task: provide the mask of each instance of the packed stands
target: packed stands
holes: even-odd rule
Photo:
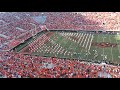
[[[0,34],[2,34],[9,38],[2,40],[2,43],[6,42],[15,38],[15,37],[27,32],[35,28],[35,24],[38,29],[40,25],[41,24],[37,23],[33,18],[30,17],[36,16],[43,15],[47,16],[46,20],[44,24],[45,25],[46,25],[48,29],[63,29],[80,30],[117,30],[118,32],[119,28],[119,13],[109,12],[85,12],[79,13],[75,12],[68,13],[70,12],[60,12],[62,13],[56,12],[46,12],[42,13],[36,12],[31,13],[29,12],[8,12],[0,14],[0,19],[1,25]],[[24,34],[25,36],[29,34],[25,34]],[[29,38],[29,37],[25,39],[25,40]],[[30,36],[32,36],[31,34]],[[23,37],[24,39],[24,36]]]
[[[80,12],[70,13],[67,12],[63,13],[55,12],[54,13],[50,13],[46,14],[48,15],[47,17],[46,24],[48,28],[53,29],[67,29],[82,30],[110,30],[108,31],[112,30],[116,30],[118,31],[120,27],[119,25],[119,21],[120,15],[119,17],[119,12],[116,13],[112,12],[84,12],[78,13]]]
[[[31,37],[32,35],[31,29],[33,32],[35,29],[36,28],[37,33],[41,31],[39,24],[36,22],[30,17],[25,14],[27,13],[23,13],[11,12],[13,13],[5,12],[7,13],[3,13],[0,17],[1,21],[0,36],[2,36],[0,40],[0,44],[1,42],[3,45],[1,47],[2,47],[2,51],[3,50],[11,49],[11,47],[10,47],[6,44],[4,46],[4,42],[5,43],[9,43],[7,44],[11,43],[11,40],[12,42],[15,38],[18,42],[19,41],[21,40],[23,43],[24,41],[25,40]],[[10,19],[7,19],[8,18]],[[17,19],[14,19],[15,18]],[[21,39],[22,37],[22,40]]]
[[[70,12],[46,12],[42,13],[36,12],[8,12],[0,14],[0,65],[0,77],[7,78],[92,78],[107,77],[107,78],[111,77],[116,78],[120,78],[120,68],[119,66],[105,65],[98,64],[86,62],[84,62],[80,60],[70,60],[53,58],[29,56],[27,56],[9,51],[5,52],[4,50],[9,50],[11,49],[22,42],[23,42],[32,36],[32,31],[36,30],[35,29],[34,24],[37,28],[36,29],[37,33],[41,31],[42,31],[40,27],[41,25],[39,24],[30,17],[34,16],[43,15],[47,16],[46,20],[44,24],[49,30],[52,29],[63,29],[68,30],[66,29],[77,30],[110,30],[114,30],[118,31],[120,29],[119,22],[120,18],[120,14],[118,11],[117,13],[111,12],[83,12],[79,13],[75,12],[68,13]],[[34,41],[33,44],[29,46],[34,50]],[[104,72],[108,73],[105,75],[100,73],[106,73]]]
[[[20,54],[13,54],[15,55],[10,54],[8,54],[12,56],[8,56],[6,53],[6,57],[9,57],[9,59],[4,61],[1,61],[0,67],[0,76],[6,78],[108,78],[112,77],[115,78],[119,78],[120,76],[120,72],[119,74],[120,68],[120,67],[117,66],[105,65],[98,64],[85,62],[84,61],[74,60],[65,59],[49,58],[43,57],[27,56]],[[100,75],[99,76],[100,71],[102,74]],[[105,75],[102,73],[108,73]]]

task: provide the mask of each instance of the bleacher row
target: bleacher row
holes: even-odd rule
[[[120,67],[107,65],[103,65],[91,63],[86,62],[77,60],[62,59],[52,58],[40,57],[39,55],[38,57],[32,56],[27,56],[20,54],[15,54],[9,53],[10,56],[6,56],[9,57],[8,60],[0,61],[0,77],[7,78],[106,78],[111,77],[116,78],[120,78]],[[99,74],[100,72],[103,73],[101,76]],[[104,75],[104,73],[106,73],[109,75]]]
[[[119,12],[113,13],[115,12],[84,12],[78,13],[80,12],[76,13],[78,12],[75,13],[63,12],[62,13],[56,12],[51,12],[46,15],[48,15],[46,20],[46,24],[49,29],[67,29],[82,30],[112,30],[110,31],[115,30],[119,30],[120,26],[119,24],[120,22],[119,23],[120,18],[120,14]]]
[[[12,47],[8,45],[10,44],[8,43],[12,43],[10,41],[14,40],[14,39],[18,41],[23,41],[27,39],[32,36],[32,33],[28,31],[31,31],[33,29],[34,31],[35,26],[31,25],[33,24],[36,25],[37,29],[37,32],[41,31],[40,25],[29,16],[32,16],[27,14],[29,13],[24,13],[24,12],[22,13],[18,12],[20,13],[14,12],[7,12],[3,14],[0,14],[0,22],[4,22],[4,24],[1,24],[0,27],[0,42],[2,45],[0,47],[1,50],[8,50]],[[20,36],[18,35],[23,35],[21,34],[25,34],[25,35],[16,39],[16,37]]]

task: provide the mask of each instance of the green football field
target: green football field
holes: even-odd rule
[[[52,34],[46,42],[41,46],[37,48],[36,48],[35,52],[32,52],[32,55],[46,56],[50,57],[65,58],[73,59],[88,60],[94,60],[98,61],[103,60],[107,60],[113,62],[120,63],[120,35],[102,34],[97,34],[82,32],[73,32],[55,31],[51,31]],[[106,46],[102,47],[98,46],[101,42],[102,43],[108,46]],[[115,45],[114,47],[109,45],[110,44]],[[97,45],[93,45],[93,43],[97,43]],[[44,34],[46,34],[45,32]]]

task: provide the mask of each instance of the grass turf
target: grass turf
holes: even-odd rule
[[[120,63],[120,57],[119,59],[120,53],[120,35],[101,34],[95,34],[94,33],[93,38],[92,42],[91,42],[90,43],[89,37],[90,36],[81,32],[76,32],[80,35],[78,36],[82,36],[83,37],[79,37],[80,41],[80,43],[78,43],[74,41],[68,39],[68,38],[61,35],[60,32],[55,31],[51,31],[54,33],[53,36],[49,37],[51,38],[49,39],[54,41],[54,44],[53,44],[49,41],[45,42],[42,46],[37,48],[35,52],[31,53],[34,55],[46,56],[51,57],[65,58],[78,59],[94,60],[98,61],[99,60],[106,60],[114,62]],[[84,45],[88,44],[87,48],[88,46],[89,48],[90,44],[93,42],[100,42],[98,43],[103,42],[118,43],[117,47],[111,48],[113,47],[99,48],[96,46],[91,46],[90,49],[90,54],[88,55],[86,55],[86,49],[82,47]],[[57,51],[60,50],[60,47],[56,47],[55,49],[55,47],[58,43],[62,48],[62,50],[64,49],[63,53],[61,54]],[[98,55],[95,59],[94,57],[95,55],[95,51],[92,50],[96,50]],[[67,33],[71,33],[76,34],[75,32],[65,32]],[[67,52],[65,55],[64,53],[67,51]],[[49,50],[50,51],[45,51],[45,50]],[[54,47],[52,47],[53,45]],[[88,47],[87,49],[88,51]],[[106,59],[105,57],[106,55]],[[85,35],[82,35],[83,34]],[[41,51],[42,50],[44,51]],[[70,54],[71,53],[73,54]]]

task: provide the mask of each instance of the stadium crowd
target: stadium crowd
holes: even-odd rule
[[[120,28],[119,23],[119,18],[120,20],[119,13],[109,12],[83,12],[79,13],[75,12],[77,13],[61,12],[62,13],[56,12],[49,12],[47,15],[46,24],[49,29],[66,29],[81,30],[118,30]]]
[[[33,56],[26,56],[21,54],[13,53],[15,54],[7,52],[6,55],[6,56],[8,60],[0,61],[0,76],[4,78],[109,78],[108,76],[104,76],[104,73],[107,73],[111,75],[111,77],[116,78],[120,78],[120,67],[116,66],[104,65],[99,64],[91,63],[86,62],[77,60],[61,59],[53,58],[43,57],[37,56],[39,57]],[[98,74],[99,72],[103,73],[103,77],[102,74],[100,77]],[[8,53],[10,54],[8,56]]]
[[[37,31],[41,31],[39,29],[40,24],[35,21],[35,20],[30,17],[35,16],[43,15],[47,16],[46,20],[44,24],[45,25],[46,25],[48,29],[63,29],[80,30],[118,30],[119,28],[119,13],[117,12],[77,12],[70,12],[72,13],[66,12],[43,12],[45,13],[34,12],[30,13],[30,12],[12,12],[8,12],[0,14],[0,20],[1,24],[0,29],[0,34],[5,35],[3,36],[0,35],[0,43],[4,44],[5,43],[24,33],[29,32],[23,36],[19,40],[23,39],[22,41],[26,40],[27,39],[32,36],[29,31],[35,28],[35,26],[38,27]],[[6,46],[8,44],[5,44],[5,46],[3,44],[3,51]],[[27,36],[29,37],[26,37]],[[9,49],[9,46],[8,47]]]
[[[4,14],[5,13],[0,14],[0,18],[2,25],[1,23],[0,30],[0,45],[1,43],[0,49],[3,50],[7,50],[11,49],[11,46],[9,46],[9,43],[15,39],[15,40],[24,42],[26,40],[32,36],[32,33],[35,29],[36,28],[37,33],[41,31],[40,25],[38,23],[28,16],[27,15],[26,13],[21,13],[13,12],[11,13],[7,12]],[[22,36],[20,37],[18,39],[18,36]]]
[[[7,13],[0,14],[0,76],[4,78],[29,78],[27,77],[34,78],[91,78],[108,77],[106,76],[99,76],[98,73],[100,72],[104,73],[105,72],[111,75],[111,77],[116,78],[120,78],[120,67],[118,66],[105,65],[90,63],[86,62],[82,62],[78,60],[71,60],[52,58],[31,56],[27,56],[20,54],[14,53],[10,51],[6,52],[2,52],[2,50],[7,50],[11,48],[11,46],[9,46],[9,42],[15,39],[15,37],[24,33],[27,32],[24,36],[17,38],[16,41],[24,41],[33,35],[27,31],[33,30],[34,26],[29,24],[31,23],[35,24],[38,28],[37,29],[38,33],[41,30],[38,23],[29,17],[39,15],[41,14],[36,12],[32,13],[27,12],[21,13],[14,12],[12,13],[7,12]],[[119,13],[109,12],[104,12],[106,13],[100,12],[101,13],[93,12],[95,13],[88,12],[78,13],[60,12],[62,13],[56,12],[44,12],[46,13],[42,14],[47,16],[47,18],[44,25],[46,25],[48,29],[62,29],[83,30],[117,30],[120,28],[119,26],[119,22],[120,16],[119,18]]]

